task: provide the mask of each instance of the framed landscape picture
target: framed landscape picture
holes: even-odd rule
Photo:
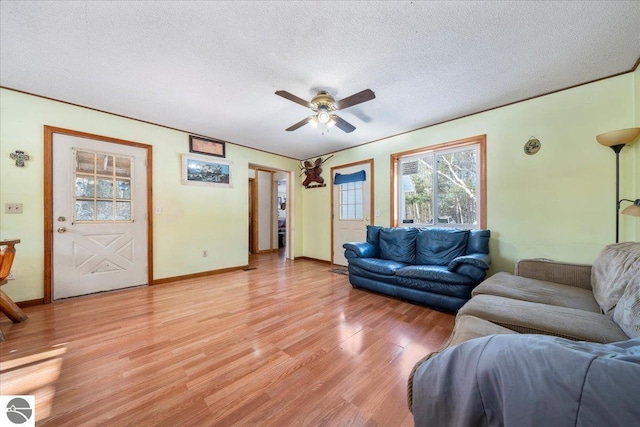
[[[189,152],[194,153],[202,154],[224,158],[226,156],[225,149],[225,143],[221,141],[211,139],[207,139],[190,135],[189,138]]]
[[[188,154],[182,154],[182,183],[188,185],[202,185],[232,188],[232,162],[212,159],[206,157]]]

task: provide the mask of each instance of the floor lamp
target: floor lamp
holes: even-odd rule
[[[604,146],[610,147],[616,153],[616,242],[619,242],[619,210],[621,201],[619,197],[619,156],[620,152],[624,146],[633,143],[636,138],[640,135],[640,128],[628,128],[600,134],[596,136],[597,142]],[[625,215],[627,210],[629,208],[625,209]]]

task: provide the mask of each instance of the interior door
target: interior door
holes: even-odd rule
[[[54,134],[53,159],[53,299],[57,299],[148,284],[147,235],[147,153],[144,148],[112,143],[65,134]]]
[[[332,169],[333,216],[332,237],[333,246],[332,251],[332,263],[345,266],[347,262],[342,245],[347,242],[354,241],[366,241],[366,225],[370,224],[372,204],[371,161]],[[353,179],[347,178],[350,182],[335,184],[336,173],[345,176],[349,176]]]

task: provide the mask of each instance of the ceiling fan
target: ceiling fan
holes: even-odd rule
[[[339,101],[335,101],[334,98],[325,91],[319,91],[317,95],[310,101],[306,101],[286,91],[280,90],[275,92],[275,94],[306,107],[310,108],[314,114],[287,128],[286,131],[293,131],[308,123],[316,125],[319,123],[325,124],[330,127],[334,125],[343,131],[349,133],[355,130],[355,127],[332,112],[340,110],[371,100],[375,98],[375,94],[371,89],[366,89],[362,91],[347,97]]]

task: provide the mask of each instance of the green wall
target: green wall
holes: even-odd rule
[[[615,155],[611,149],[600,146],[595,139],[596,134],[640,124],[637,111],[638,97],[638,74],[631,73],[552,94],[335,153],[325,169],[369,158],[374,158],[375,209],[380,209],[381,216],[375,218],[375,224],[388,226],[390,222],[390,154],[483,134],[487,134],[487,224],[492,233],[491,250],[493,261],[492,271],[513,271],[515,260],[530,257],[542,257],[590,264],[602,248],[615,240]],[[330,260],[330,192],[328,188],[304,191],[303,249],[306,256]],[[637,198],[639,188],[640,142],[621,152],[621,198]],[[640,240],[639,218],[621,216],[621,240]],[[543,143],[540,152],[532,157],[523,153],[523,145],[533,135]]]
[[[0,239],[21,238],[14,264],[17,279],[4,286],[3,290],[16,301],[39,299],[43,297],[44,254],[43,179],[43,126],[48,125],[153,145],[153,206],[162,207],[162,215],[154,215],[154,278],[159,279],[244,265],[248,264],[248,163],[257,164],[288,171],[298,171],[298,161],[227,143],[227,160],[233,162],[233,189],[181,185],[181,153],[188,153],[188,134],[170,129],[16,92],[2,88],[0,92],[0,213]],[[16,168],[8,155],[16,150],[24,150],[31,158],[23,168]],[[3,214],[6,202],[24,203],[24,214]],[[296,246],[299,256],[303,249],[300,234]],[[296,210],[302,210],[301,198],[298,194]],[[201,255],[202,249],[208,249],[210,255],[205,259]],[[300,186],[294,185],[295,191],[300,192]]]
[[[602,247],[615,240],[615,156],[611,150],[596,143],[595,135],[612,130],[640,125],[640,70],[630,73],[390,138],[336,153],[323,167],[326,180],[332,167],[370,158],[374,159],[375,208],[382,214],[374,219],[377,225],[390,225],[390,154],[481,134],[487,134],[487,223],[491,231],[492,271],[512,271],[517,258],[543,257],[591,264]],[[21,238],[15,263],[17,279],[2,288],[16,301],[43,298],[43,126],[48,125],[140,142],[153,145],[153,205],[162,207],[162,215],[154,215],[154,279],[160,279],[247,264],[247,181],[249,163],[298,173],[298,161],[231,144],[227,144],[227,160],[233,162],[234,188],[226,189],[180,185],[180,154],[188,151],[188,134],[75,106],[2,89],[0,93],[0,206],[7,202],[24,203],[23,215],[7,215],[0,209],[0,238]],[[291,184],[295,192],[295,255],[325,260],[331,259],[330,237],[331,223],[329,187],[304,190],[298,180]],[[621,152],[621,198],[640,198],[640,143],[636,143]],[[640,219],[621,215],[621,240],[640,240]],[[8,155],[19,148],[32,156],[25,168],[15,168]],[[524,155],[523,144],[533,135],[541,141],[542,149],[534,156]],[[209,249],[209,257],[201,258],[201,249]]]

